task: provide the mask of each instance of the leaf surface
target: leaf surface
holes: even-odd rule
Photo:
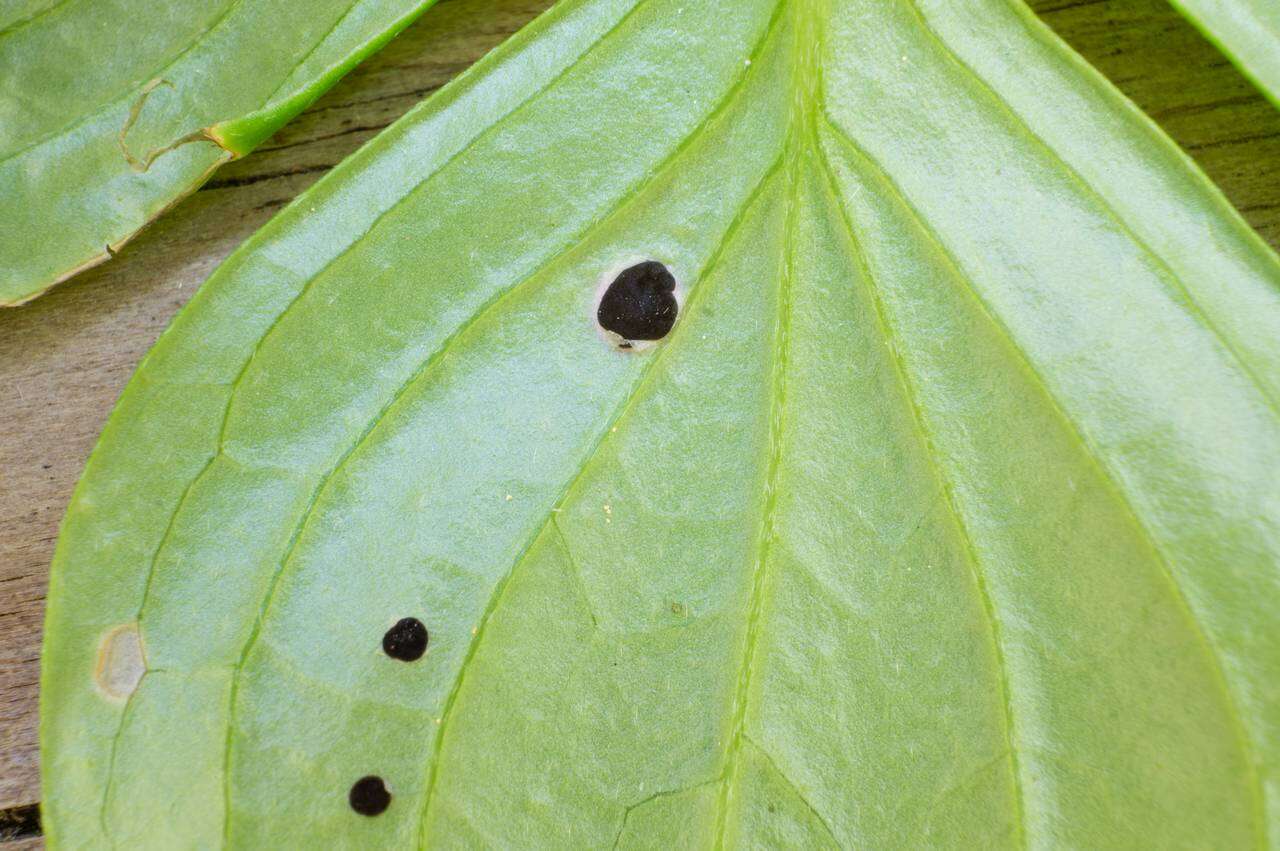
[[[1172,4],[1225,53],[1244,75],[1254,82],[1264,95],[1280,109],[1280,4],[1270,0],[1171,0]]]
[[[0,306],[21,304],[77,272],[108,259],[143,226],[201,184],[221,164],[248,153],[432,4],[433,0],[183,0],[159,3],[136,0],[19,0],[0,9],[0,216]]]
[[[1280,835],[1280,476],[1280,264],[1184,155],[1020,5],[864,0],[566,0],[328,175],[223,264],[147,357],[105,430],[66,517],[52,575],[42,684],[45,817],[55,841],[137,846],[858,847],[1275,847]],[[673,331],[653,347],[619,351],[594,326],[601,282],[643,258],[672,270],[682,306]],[[429,629],[426,655],[407,662],[383,652],[383,633],[410,616]],[[383,778],[391,804],[375,818],[351,809],[347,791],[364,776]]]

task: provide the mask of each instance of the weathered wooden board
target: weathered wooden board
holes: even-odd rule
[[[37,802],[36,721],[40,627],[46,576],[59,522],[72,489],[101,426],[133,368],[175,312],[230,251],[323,172],[547,6],[552,0],[448,0],[424,17],[250,157],[224,168],[203,188],[124,249],[118,257],[23,308],[0,312],[0,811]],[[1219,54],[1161,0],[1037,0],[1033,4],[1050,25],[1160,123],[1194,157],[1271,244],[1280,248],[1280,117]]]

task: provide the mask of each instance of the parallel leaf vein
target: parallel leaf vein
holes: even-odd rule
[[[919,395],[904,359],[903,347],[889,318],[880,292],[847,210],[842,202],[837,183],[824,151],[817,146],[827,189],[831,194],[848,239],[850,251],[862,273],[879,330],[924,450],[922,454],[933,472],[974,582],[974,588],[991,632],[992,655],[998,672],[1005,738],[1009,756],[1016,832],[1020,846],[1027,847],[1023,782],[1015,741],[1015,717],[1012,704],[1009,672],[1003,644],[1003,629],[983,571],[978,553],[954,495],[954,485],[943,467],[941,457],[919,399]]]
[[[152,555],[144,584],[138,616],[140,621],[148,601],[160,553],[170,538],[176,518],[186,503],[192,490],[208,473],[216,459],[224,456],[231,411],[237,390],[260,353],[267,340],[278,328],[284,319],[312,287],[316,279],[365,240],[376,228],[377,224],[396,209],[424,184],[477,143],[489,132],[509,118],[522,107],[553,86],[570,68],[602,43],[626,21],[639,4],[623,16],[581,55],[545,84],[515,105],[483,132],[470,140],[420,183],[377,216],[369,228],[355,238],[310,278],[284,309],[280,311],[259,337],[230,384],[228,398],[223,408],[216,446],[206,462],[184,489],[176,502],[160,540]],[[104,789],[104,802],[111,784],[117,744],[123,729],[124,713],[113,736],[108,779]],[[146,370],[140,370],[138,380],[147,380]],[[226,809],[229,814],[229,796]]]
[[[1049,156],[1067,176],[1121,231],[1157,268],[1161,277],[1175,288],[1185,302],[1188,312],[1206,328],[1260,395],[1274,416],[1280,420],[1280,403],[1236,346],[1206,313],[1187,287],[1185,282],[1165,258],[1155,252],[1144,239],[1140,237],[1109,201],[1070,164],[1061,153],[1034,131],[1026,119],[1004,98],[997,92],[990,82],[967,64],[929,23],[915,0],[901,0],[915,17],[921,29],[944,57],[991,99],[1029,141]]]
[[[791,245],[794,232],[798,191],[797,152],[793,148],[783,155],[789,157],[789,196],[786,214],[783,255],[778,275],[777,318],[771,352],[769,450],[764,486],[764,496],[757,536],[757,558],[752,571],[747,606],[744,644],[732,711],[732,717],[725,757],[725,773],[718,798],[715,848],[723,848],[727,829],[729,807],[739,768],[738,763],[745,732],[747,712],[769,576],[769,563],[775,531],[773,526],[778,488],[777,480],[782,454],[782,431],[785,414],[786,357],[791,317],[790,299],[792,264]]]
[[[14,21],[0,30],[0,40],[8,37],[53,12],[68,4],[72,0],[56,0],[52,3],[30,14],[26,17]]]
[[[1035,367],[1029,355],[1003,321],[986,302],[935,229],[877,163],[854,142],[852,138],[829,117],[823,115],[824,124],[861,167],[863,172],[888,191],[908,213],[945,260],[955,279],[962,283],[983,316],[1007,343],[1022,365],[1026,375],[1081,449],[1082,455],[1095,469],[1100,479],[1116,498],[1136,532],[1151,553],[1189,627],[1201,643],[1222,693],[1225,705],[1236,729],[1237,738],[1249,772],[1249,784],[1254,790],[1254,807],[1258,814],[1257,829],[1265,832],[1263,793],[1256,755],[1234,693],[1229,684],[1220,654],[1201,623],[1176,578],[1169,558],[1153,532],[1142,518],[1128,493],[1120,484],[1120,480],[1071,415],[1052,393]]]
[[[354,0],[332,24],[323,35],[316,39],[309,49],[298,58],[282,75],[280,83],[273,92],[264,99],[264,105],[270,104],[281,96],[281,91],[288,82],[293,73],[307,61],[350,16],[352,12],[362,4],[363,0]]]
[[[519,282],[497,293],[447,338],[401,385],[368,424],[359,437],[345,451],[334,466],[317,484],[286,547],[278,568],[271,579],[257,620],[234,668],[224,761],[224,795],[227,801],[225,815],[230,820],[230,759],[240,674],[264,625],[281,578],[285,575],[297,545],[323,493],[359,447],[364,443],[392,409],[449,351],[459,338],[507,297],[523,288],[527,283],[540,277],[552,264],[564,258],[568,247],[585,241],[599,228],[645,196],[646,189],[671,168],[682,156],[737,100],[750,74],[750,64],[744,66],[717,105],[664,160],[627,192],[615,206],[589,225],[563,248],[550,256],[544,265]],[[774,28],[771,23],[760,38],[755,51],[762,49]],[[641,4],[637,4],[604,37],[618,29]]]
[[[704,284],[716,269],[725,249],[729,245],[779,167],[776,163],[764,175],[725,232],[694,287],[675,335],[646,364],[631,391],[623,397],[579,465],[576,473],[563,489],[543,524],[530,536],[508,570],[495,586],[471,641],[445,703],[430,760],[421,813],[419,847],[425,847],[427,816],[437,785],[440,758],[452,711],[465,680],[469,665],[482,643],[487,625],[498,608],[510,582],[547,526],[554,524],[555,516],[571,497],[578,484],[583,481],[600,456],[600,451],[622,426],[662,361],[680,348],[680,343],[686,339],[706,290]]]
[[[124,90],[118,92],[110,97],[109,101],[85,114],[47,133],[16,150],[0,158],[0,166],[52,140],[66,135],[122,103],[126,98],[137,95],[137,89],[173,68],[188,54],[204,42],[208,36],[221,26],[245,0],[232,0],[220,15],[186,47],[163,65],[133,82]]]

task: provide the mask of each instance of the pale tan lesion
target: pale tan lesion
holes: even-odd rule
[[[124,701],[135,691],[146,669],[145,653],[137,622],[129,622],[114,627],[107,631],[100,640],[93,675],[95,684],[100,694],[107,699],[114,702]]]

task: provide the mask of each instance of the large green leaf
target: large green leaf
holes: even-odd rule
[[[106,260],[147,223],[206,180],[220,164],[247,153],[431,5],[434,0],[82,0],[10,0],[0,10],[0,234],[0,306],[20,304],[79,271]]]
[[[225,263],[148,356],[114,413],[70,507],[52,574],[43,684],[44,809],[52,838],[71,844],[268,847],[826,845],[860,846],[1276,847],[1280,830],[1280,263],[1171,143],[1021,7],[998,0],[567,0],[335,170]],[[673,332],[654,347],[615,350],[593,324],[600,282],[643,257],[669,265],[683,301]],[[384,631],[410,616],[429,628],[427,655],[407,663],[383,653]],[[365,775],[382,777],[393,799],[372,819],[348,807],[348,790]]]
[[[1276,106],[1280,108],[1280,3],[1275,0],[1170,0],[1176,7],[1238,66]]]

